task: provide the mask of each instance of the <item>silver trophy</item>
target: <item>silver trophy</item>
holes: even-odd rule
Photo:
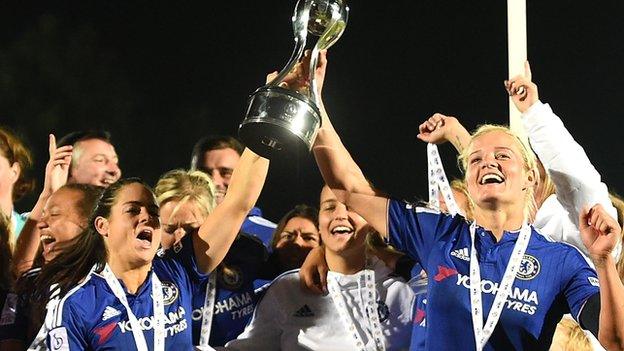
[[[319,51],[329,48],[339,39],[346,27],[348,16],[348,8],[345,0],[298,0],[292,19],[295,38],[295,47],[287,64],[272,81],[256,90],[249,98],[246,115],[239,127],[240,138],[249,148],[261,156],[269,158],[283,151],[295,154],[302,150],[308,152],[311,148],[321,123],[321,116],[316,103],[320,98],[317,94],[317,85],[314,75],[318,60]],[[278,86],[302,57],[306,48],[308,34],[319,37],[311,52],[309,75],[310,88],[304,92],[294,91]]]

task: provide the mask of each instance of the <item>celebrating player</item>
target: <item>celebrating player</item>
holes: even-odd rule
[[[244,329],[250,319],[257,300],[255,292],[257,277],[267,255],[264,247],[257,238],[245,233],[239,233],[231,244],[222,263],[208,275],[203,273],[192,258],[192,245],[190,239],[197,231],[206,218],[213,215],[215,204],[214,188],[211,180],[205,173],[198,171],[173,170],[164,174],[157,183],[155,191],[159,205],[163,231],[162,240],[163,248],[173,248],[173,254],[178,257],[189,274],[193,288],[193,308],[192,312],[193,344],[203,347],[212,346],[223,346],[228,341],[236,338]],[[267,281],[259,280],[263,286]]]
[[[274,281],[258,305],[250,324],[239,338],[227,344],[227,349],[242,350],[372,350],[399,350],[408,348],[410,341],[413,299],[414,295],[410,287],[398,278],[391,276],[392,270],[373,255],[367,258],[365,240],[372,228],[358,215],[339,202],[327,186],[321,191],[319,218],[319,228],[329,269],[328,277],[329,295],[324,296],[312,294],[300,288],[299,275],[296,271],[286,272]]]
[[[370,195],[375,193],[329,123],[324,123],[317,137],[314,152],[324,178],[339,199],[359,213],[395,246],[418,260],[429,275],[427,311],[427,347],[431,349],[465,349],[469,344],[478,349],[544,349],[548,347],[555,325],[564,313],[571,312],[583,326],[596,334],[605,346],[614,347],[624,334],[623,312],[614,301],[624,295],[624,289],[619,281],[611,253],[616,244],[619,227],[600,204],[593,206],[589,212],[582,212],[579,220],[583,240],[598,270],[598,275],[590,268],[580,253],[570,246],[549,242],[526,223],[537,177],[534,156],[515,135],[505,128],[489,126],[482,128],[475,133],[462,154],[462,160],[466,173],[465,182],[474,207],[474,222],[470,223],[460,216],[450,216],[382,196]],[[598,280],[603,288],[598,290]]]
[[[160,243],[161,229],[155,197],[148,187],[136,179],[125,179],[117,182],[106,189],[92,216],[93,221],[85,240],[68,249],[52,263],[61,272],[57,289],[62,297],[48,305],[49,316],[45,319],[49,329],[48,345],[56,348],[83,349],[125,348],[134,344],[138,350],[189,349],[193,348],[191,335],[192,287],[188,272],[170,250],[160,257],[154,257]],[[230,190],[223,202],[204,222],[195,235],[188,237],[190,244],[186,246],[193,253],[198,269],[204,273],[210,272],[221,262],[246,215],[258,197],[267,173],[268,161],[246,150],[234,174]]]

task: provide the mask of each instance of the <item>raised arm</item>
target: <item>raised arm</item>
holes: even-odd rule
[[[460,154],[469,143],[471,138],[470,134],[458,120],[456,117],[444,115],[440,113],[436,113],[419,126],[419,134],[416,136],[421,140],[428,143],[439,144],[449,141]]]
[[[313,146],[313,151],[323,177],[327,185],[333,189],[337,189],[346,190],[351,193],[370,194],[375,194],[375,191],[369,183],[360,168],[350,155],[333,126],[322,101],[318,101],[322,119],[322,124]],[[321,96],[323,84],[327,63],[326,52],[321,52],[320,54],[318,67],[316,71],[316,77],[319,91],[318,96]],[[304,66],[307,67],[307,63],[304,59]]]
[[[598,335],[599,342],[607,349],[612,350],[624,350],[624,286],[618,275],[614,259],[611,253],[617,244],[621,229],[616,220],[608,214],[604,207],[599,204],[594,206],[590,210],[582,209],[578,221],[583,242],[586,247],[595,266],[600,286],[600,305]]]
[[[361,215],[383,235],[386,235],[385,227],[386,213],[385,213],[387,198],[375,196],[376,191],[369,183],[362,172],[345,147],[332,124],[321,100],[318,103],[322,118],[322,124],[313,146],[313,152],[322,175],[325,182],[334,192],[339,200]],[[319,91],[317,95],[321,96],[327,61],[325,52],[321,51],[316,72],[316,77]],[[308,67],[309,57],[307,53],[302,64],[303,68]],[[371,211],[370,208],[382,209],[380,211]],[[294,84],[290,84],[291,89]]]
[[[259,156],[246,147],[235,169],[226,195],[222,203],[217,206],[200,227],[198,233],[199,240],[193,240],[194,251],[199,269],[206,273],[212,272],[223,260],[236,237],[245,218],[256,202],[262,190],[268,171],[269,160]]]
[[[538,88],[533,81],[528,61],[525,65],[525,74],[513,78],[505,84],[508,91],[516,107],[522,113],[522,121],[532,148],[544,166],[551,178],[556,188],[557,199],[568,212],[570,220],[578,226],[578,216],[584,207],[601,204],[612,217],[616,217],[616,211],[610,201],[607,186],[601,181],[601,177],[587,156],[583,148],[576,142],[559,117],[555,115],[549,105],[539,101]]]
[[[40,242],[39,230],[37,228],[37,223],[41,219],[44,207],[49,197],[57,190],[67,182],[69,167],[71,161],[72,149],[72,145],[63,146],[57,149],[55,135],[49,134],[49,160],[46,166],[43,189],[24,226],[17,241],[14,252],[13,261],[13,271],[16,276],[20,276],[24,272],[32,267]]]

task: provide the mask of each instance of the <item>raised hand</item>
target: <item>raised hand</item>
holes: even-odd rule
[[[466,147],[470,139],[470,136],[468,132],[455,117],[443,115],[444,114],[436,113],[419,126],[419,133],[416,138],[428,143],[440,144],[448,141],[452,143],[455,148],[460,152]]]
[[[316,294],[327,294],[327,281],[328,267],[325,259],[324,248],[321,246],[311,250],[303,264],[299,272],[300,277],[300,281],[302,288]]]
[[[609,215],[602,205],[598,204],[589,209],[583,209],[579,215],[579,227],[582,239],[584,244],[587,248],[594,264],[598,266],[607,258],[611,255],[611,253],[619,241],[622,231],[616,219]]]
[[[72,151],[73,147],[70,145],[63,146],[58,148],[56,146],[56,140],[54,134],[49,134],[49,160],[46,166],[44,185],[44,192],[51,194],[57,190],[67,182],[70,163],[71,163]]]
[[[509,80],[504,81],[504,84],[507,91],[517,109],[522,113],[529,109],[533,104],[539,100],[538,89],[537,85],[532,82],[532,76],[529,63],[526,60],[525,65],[525,71],[524,75],[519,75],[514,77]]]
[[[309,73],[311,54],[310,50],[307,49],[303,57],[284,78],[280,85],[285,88],[302,92],[308,92],[310,88]],[[317,86],[317,92],[320,97],[322,91],[327,63],[326,50],[320,50],[315,75],[315,79]],[[274,72],[267,75],[267,82],[271,81],[277,76],[278,72]]]

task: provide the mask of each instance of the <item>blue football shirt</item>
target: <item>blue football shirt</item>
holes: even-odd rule
[[[268,282],[257,278],[267,256],[266,250],[260,241],[244,233],[240,233],[225,257],[223,263],[212,274],[217,274],[216,296],[215,298],[209,345],[214,346],[222,346],[229,341],[235,339],[244,329],[250,320],[259,298],[256,289]],[[205,296],[209,276],[200,272],[194,259],[192,242],[190,236],[186,236],[183,240],[179,252],[175,253],[191,276],[193,309],[191,314],[192,318],[193,341],[194,345],[199,345]]]
[[[104,277],[96,273],[91,273],[82,283],[73,289],[60,301],[55,318],[55,323],[51,326],[47,339],[48,348],[56,350],[137,350],[127,312],[124,307],[108,285]],[[191,282],[183,266],[174,259],[155,257],[152,268],[162,283],[166,321],[165,322],[165,350],[192,350],[191,321]],[[152,286],[151,273],[136,294],[126,294],[130,308],[138,319],[149,349],[154,347]]]
[[[243,223],[240,230],[242,232],[247,233],[256,237],[264,244],[267,250],[271,250],[271,243],[273,234],[276,228],[276,224],[262,217],[262,212],[260,208],[254,207],[248,214]]]
[[[469,228],[470,223],[460,216],[453,216],[391,199],[388,211],[389,240],[392,245],[420,262],[428,275],[428,289],[426,301],[426,348],[433,350],[463,350],[474,349],[475,342],[473,334],[469,292],[470,284],[469,266],[471,241]],[[523,350],[548,349],[557,323],[565,313],[570,313],[577,319],[586,300],[599,292],[597,276],[576,248],[566,244],[550,242],[532,228],[531,237],[513,286],[495,330],[486,345],[485,350],[503,350],[512,349]],[[517,238],[517,232],[505,232],[499,242],[488,230],[477,226],[475,242],[480,267],[484,320],[488,315]],[[415,321],[420,317],[416,311]]]

